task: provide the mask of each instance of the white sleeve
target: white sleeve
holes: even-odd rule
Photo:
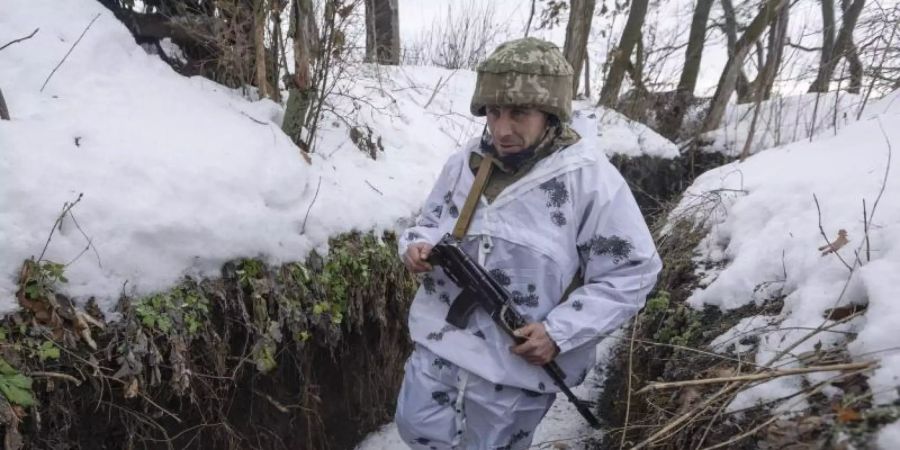
[[[401,261],[410,244],[423,242],[434,246],[442,237],[441,218],[445,215],[457,216],[459,212],[451,200],[454,184],[455,175],[458,170],[458,157],[452,156],[444,166],[424,204],[416,220],[415,225],[404,230],[398,240],[398,250]]]
[[[651,235],[630,190],[623,181],[605,206],[599,192],[586,202],[576,240],[584,284],[570,294],[567,301],[558,305],[549,313],[544,322],[549,335],[563,352],[597,340],[615,330],[638,312],[655,283],[662,264],[659,258]]]

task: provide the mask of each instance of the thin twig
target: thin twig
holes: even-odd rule
[[[112,402],[101,400],[100,403],[107,406],[112,407],[122,412],[130,415],[139,421],[143,423],[159,430],[164,438],[163,441],[168,449],[173,449],[172,440],[169,436],[165,428],[163,427],[157,422],[148,416],[136,412],[118,405]]]
[[[257,389],[253,389],[253,393],[265,399],[274,407],[279,411],[285,414],[289,414],[290,410],[285,406],[278,402],[271,396],[262,392]]]
[[[871,262],[870,248],[869,233],[869,223],[867,219],[867,211],[865,198],[862,199],[863,208],[864,230],[865,243],[866,247],[866,252],[867,262]]]
[[[308,217],[311,210],[317,198],[319,191],[320,185],[321,187],[322,176],[320,176],[318,182],[316,191],[314,197],[307,210],[301,229],[301,234],[305,234],[305,230]]]
[[[66,60],[69,55],[74,49],[94,23],[100,16],[102,14],[98,13],[90,22],[79,37],[74,43],[69,50],[62,59],[51,72],[46,79],[41,87],[40,92],[42,92],[54,74],[58,69]]]
[[[440,90],[443,79],[444,78],[440,77],[439,78],[429,99],[423,107],[423,109],[427,109],[439,91]]]
[[[78,387],[83,381],[75,377],[67,374],[54,372],[34,371],[29,373],[28,375],[34,377],[59,378],[73,383]]]
[[[368,180],[364,180],[367,185],[376,192],[381,195],[383,195],[383,193],[372,185]]]
[[[2,46],[0,46],[0,51],[16,43],[32,38],[39,30],[39,28],[36,28],[31,34],[22,38],[16,39]]]
[[[692,386],[723,383],[739,381],[756,381],[793,375],[820,372],[850,370],[868,368],[876,364],[873,360],[869,362],[838,364],[823,366],[815,366],[799,368],[772,370],[750,374],[727,377],[719,377],[703,379],[670,382],[652,383],[639,390],[636,394],[640,394],[655,390],[669,389],[686,386]]]
[[[97,259],[98,266],[102,269],[102,262],[99,253],[94,245],[92,240],[83,230],[78,223],[73,213],[69,210],[69,216],[72,220],[74,224],[79,231],[86,240],[87,244],[85,248],[72,260],[65,265],[69,266],[82,256],[88,249],[92,249]]]
[[[628,427],[632,394],[632,382],[633,376],[632,369],[634,349],[634,345],[636,334],[640,321],[640,315],[636,315],[632,328],[632,334],[629,346],[628,368],[627,377],[628,377],[625,415],[620,442],[620,449],[624,448]]]
[[[888,151],[886,166],[881,186],[871,211],[869,214],[869,222],[871,223],[874,217],[875,212],[885,190],[890,171],[892,158],[892,147],[891,142],[884,129],[880,118],[878,118],[877,122],[881,132],[885,140]]]
[[[819,202],[815,193],[813,193],[814,199],[817,208],[818,216],[818,226],[821,234],[830,250],[832,250],[831,253],[838,257],[842,264],[852,273],[853,269],[841,256],[835,247],[831,245],[830,241],[826,234],[822,225],[822,218],[820,206]]]
[[[260,120],[255,118],[248,114],[243,111],[239,111],[240,113],[241,114],[247,117],[254,122],[261,125],[269,125],[269,123]]]
[[[729,383],[723,387],[713,395],[709,397],[702,403],[691,410],[672,420],[666,425],[654,433],[649,437],[632,448],[631,450],[639,450],[650,445],[659,438],[705,409],[719,398],[729,393],[744,384],[742,383]]]
[[[57,228],[61,228],[62,222],[66,216],[75,205],[79,203],[83,196],[83,193],[79,193],[78,197],[72,203],[66,202],[64,203],[62,212],[57,218],[50,232],[43,248],[37,261],[42,261],[54,233]]]
[[[702,450],[711,450],[720,448],[725,447],[731,444],[741,440],[754,434],[758,432],[758,431],[772,423],[780,417],[780,415],[774,415],[759,425],[725,442],[708,447],[707,447]]]

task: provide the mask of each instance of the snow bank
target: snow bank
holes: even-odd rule
[[[804,94],[789,96],[777,96],[760,103],[759,115],[751,146],[751,153],[799,141],[826,135],[833,135],[839,130],[856,121],[863,101],[863,96],[844,92],[831,92],[822,94]],[[726,108],[721,127],[706,134],[705,138],[713,143],[703,149],[734,156],[740,155],[748,138],[756,107],[754,103],[739,104],[732,102]],[[692,114],[706,113],[706,105],[692,111]]]
[[[23,259],[38,255],[64,203],[84,195],[72,212],[94,248],[76,259],[88,242],[70,218],[54,236],[44,258],[59,262],[72,262],[66,269],[69,281],[62,291],[81,300],[95,295],[104,309],[109,309],[127,281],[132,294],[141,295],[168,287],[184,275],[216,275],[223,262],[233,258],[263,256],[273,263],[303,258],[311,249],[324,246],[329,236],[346,231],[388,228],[416,211],[445,157],[454,150],[455,140],[443,134],[448,127],[418,111],[406,111],[395,120],[376,120],[387,149],[377,162],[352,147],[346,127],[326,125],[310,166],[279,128],[281,108],[270,101],[248,102],[231,90],[201,78],[184,78],[136,45],[126,29],[98,3],[85,0],[68,2],[19,1],[6,5],[0,21],[0,42],[7,42],[41,28],[35,37],[0,51],[0,78],[13,120],[0,122],[0,205],[0,313],[14,309],[15,276]],[[97,13],[99,18],[41,93],[40,85]],[[417,97],[407,92],[397,106],[402,110]]]
[[[0,43],[8,42],[41,29],[34,37],[0,51],[0,83],[13,119],[0,124],[0,314],[15,310],[16,275],[24,259],[39,256],[63,204],[84,195],[68,217],[54,236],[43,258],[67,264],[68,283],[61,291],[81,302],[92,296],[108,311],[124,288],[136,297],[167,288],[183,276],[215,276],[225,261],[242,257],[262,257],[273,263],[303,259],[312,248],[324,249],[330,236],[353,230],[394,229],[418,211],[444,161],[459,145],[480,134],[485,123],[468,112],[475,73],[424,67],[350,66],[330,97],[310,165],[279,128],[284,110],[268,100],[249,102],[237,92],[199,77],[184,78],[136,45],[124,26],[99,4],[92,1],[13,0],[5,3],[0,21]],[[602,128],[604,148],[654,151],[654,137],[632,124],[613,123]],[[349,140],[351,126],[369,134],[385,148],[373,159]],[[41,93],[42,83],[97,14],[98,18]],[[581,131],[599,129],[590,118],[578,123]]]
[[[609,156],[619,154],[631,157],[646,155],[669,159],[679,156],[678,148],[674,143],[663,137],[644,124],[634,121],[615,111],[601,106],[592,106],[585,102],[576,102],[573,106],[574,111],[573,126],[583,135],[596,133],[598,147]]]
[[[697,259],[714,268],[702,272],[701,285],[687,301],[693,306],[714,305],[727,310],[781,294],[785,296],[781,315],[769,319],[748,318],[715,341],[714,350],[722,351],[732,342],[741,350],[738,337],[753,334],[760,338],[755,355],[756,364],[797,365],[796,356],[820,348],[824,351],[845,344],[847,333],[858,333],[848,346],[854,361],[878,360],[881,364],[868,379],[878,406],[897,401],[900,382],[900,342],[895,327],[900,320],[898,276],[900,269],[900,175],[897,150],[900,146],[900,110],[896,93],[868,106],[861,121],[850,121],[835,134],[832,130],[813,140],[769,149],[742,162],[730,164],[702,174],[690,187],[669,220],[688,216],[711,229],[697,249]],[[835,325],[825,318],[828,309],[853,304],[868,304],[868,310],[862,315],[802,343],[785,356],[778,355],[820,325]],[[775,398],[797,384],[797,380],[784,379],[776,383],[763,384],[741,398],[741,407],[752,401]],[[819,229],[819,221],[829,241],[837,239],[839,230],[845,230],[849,242],[834,254],[823,255],[819,248],[828,244]],[[807,377],[812,383],[828,378],[820,374]],[[863,220],[863,201],[868,212]],[[891,156],[888,141],[895,151]]]

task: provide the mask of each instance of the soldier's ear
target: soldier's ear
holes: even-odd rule
[[[559,126],[561,122],[559,118],[559,117],[554,114],[544,112],[547,117],[547,121],[548,127],[554,127]]]

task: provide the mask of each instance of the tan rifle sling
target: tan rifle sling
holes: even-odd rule
[[[477,206],[493,167],[493,157],[489,155],[484,155],[479,167],[474,181],[453,230],[452,235],[458,240],[462,240],[467,231]]]

